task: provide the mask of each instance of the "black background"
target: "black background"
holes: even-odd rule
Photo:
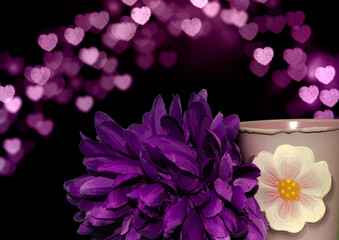
[[[103,102],[98,100],[92,110],[87,114],[79,113],[72,104],[65,106],[49,102],[44,105],[44,113],[55,121],[55,129],[49,137],[44,138],[29,130],[22,138],[33,137],[38,141],[35,151],[24,158],[13,175],[9,177],[0,177],[0,239],[21,239],[23,235],[31,239],[90,239],[90,237],[76,235],[78,224],[71,219],[78,209],[67,202],[63,185],[65,181],[86,173],[82,161],[82,155],[79,149],[80,131],[90,137],[95,138],[94,113],[98,111],[106,112],[118,123],[125,127],[135,122],[140,123],[144,112],[149,111],[156,96],[160,93],[169,107],[173,94],[180,94],[184,110],[191,92],[197,92],[204,88],[208,90],[208,100],[214,114],[220,111],[225,115],[237,113],[242,121],[248,120],[288,118],[283,108],[292,95],[297,92],[298,87],[292,87],[287,91],[278,94],[268,93],[268,81],[256,77],[248,70],[249,58],[242,52],[224,61],[216,61],[204,69],[196,72],[186,68],[186,59],[180,60],[174,68],[169,70],[157,65],[151,71],[145,72],[137,69],[131,62],[130,56],[123,57],[119,68],[121,72],[132,72],[135,77],[134,86],[126,92],[113,91]],[[71,25],[76,14],[102,10],[99,0],[59,0],[57,1],[0,1],[0,52],[7,51],[14,56],[24,56],[32,64],[38,64],[43,53],[35,42],[42,29]],[[312,26],[313,33],[310,48],[325,50],[335,55],[339,51],[336,32],[338,28],[336,8],[317,1],[283,1],[282,12],[302,10],[306,13],[306,23]],[[285,39],[278,40],[272,36],[272,43],[278,49]],[[186,49],[189,40],[182,39],[178,49]],[[193,56],[204,64],[204,56],[197,54]],[[7,137],[15,136],[16,130],[11,130]],[[1,78],[7,77],[1,74]]]

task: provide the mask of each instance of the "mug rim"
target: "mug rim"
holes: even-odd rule
[[[240,133],[266,134],[271,135],[281,133],[293,133],[297,132],[306,133],[314,133],[334,131],[339,130],[339,119],[272,119],[270,120],[262,120],[246,121],[240,122],[240,127],[239,129]],[[272,127],[273,124],[277,127]]]

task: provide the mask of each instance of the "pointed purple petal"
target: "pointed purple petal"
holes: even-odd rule
[[[223,120],[225,128],[226,128],[226,134],[228,138],[231,142],[235,141],[236,138],[238,134],[239,130],[240,121],[238,115],[234,114],[227,117]]]
[[[169,114],[173,117],[180,123],[181,123],[182,119],[182,111],[180,99],[179,95],[175,95],[172,102],[169,110]]]
[[[130,160],[116,160],[109,163],[107,163],[98,167],[97,171],[100,173],[105,174],[136,174],[143,175],[143,171],[142,170],[139,162],[138,161]]]
[[[149,185],[147,187],[142,189],[140,193],[140,200],[144,202],[146,206],[153,207],[161,205],[164,199],[165,191],[164,193],[164,188],[161,184],[157,183]]]
[[[94,121],[95,123],[95,127],[96,127],[101,124],[101,123],[105,121],[114,122],[108,115],[102,112],[99,111],[95,113]]]
[[[151,125],[153,132],[154,135],[162,135],[167,133],[162,129],[160,122],[161,117],[167,114],[165,107],[165,105],[161,96],[159,95],[158,95],[153,104],[153,106],[151,112]]]
[[[126,235],[125,240],[140,240],[141,238],[141,234],[137,232],[133,226],[131,226],[127,234]]]
[[[120,234],[123,235],[125,235],[129,230],[131,225],[132,215],[132,214],[127,216],[123,219],[122,223],[121,230]]]
[[[138,209],[135,209],[133,213],[133,217],[134,227],[138,230],[144,227],[149,219],[149,217],[143,213]]]
[[[87,156],[94,155],[116,155],[116,152],[111,148],[103,144],[88,138],[88,139],[82,141],[79,146],[82,153]]]
[[[84,183],[80,188],[80,194],[84,196],[103,196],[109,194],[113,188],[113,185],[115,181],[114,179],[102,177],[97,177]]]
[[[141,166],[143,170],[149,178],[150,178],[154,181],[159,181],[159,177],[157,173],[157,170],[155,165],[151,160],[147,151],[143,150],[141,151],[140,162]]]
[[[205,230],[209,233],[215,237],[220,238],[229,236],[230,234],[226,227],[225,227],[223,219],[218,215],[212,218],[205,218],[205,217],[201,215],[201,219],[203,223]]]
[[[140,176],[139,174],[133,173],[131,174],[125,174],[119,175],[114,179],[116,180],[113,187],[116,188],[122,184],[126,182],[131,180],[135,181],[135,184]]]
[[[176,151],[186,155],[190,160],[193,163],[197,164],[197,156],[195,151],[194,151],[189,147],[185,144],[172,138],[165,136],[153,136],[145,141],[145,143],[149,144],[151,146],[159,149],[162,151]]]
[[[195,206],[201,206],[205,203],[210,200],[210,190],[202,189],[199,193],[195,194],[193,194],[189,195],[189,197],[193,202]]]
[[[120,151],[128,154],[127,147],[127,143],[123,137],[123,133],[125,130],[123,129],[117,124],[113,122],[109,122],[105,121],[107,122],[102,122],[96,129],[100,139],[107,144],[111,146],[111,147]]]
[[[89,222],[85,222],[81,224],[78,229],[77,232],[80,235],[86,235],[92,233],[93,231]]]
[[[80,187],[87,182],[95,178],[94,176],[87,174],[88,175],[84,175],[75,179],[70,180],[65,182],[64,185],[65,190],[71,195],[80,199],[82,198],[82,196],[80,192]]]
[[[104,205],[96,207],[91,210],[91,216],[97,219],[105,219],[107,220],[112,219],[119,218],[123,216],[132,211],[133,211],[134,208],[131,206],[127,204],[120,208],[112,210],[111,209],[107,209]]]
[[[83,161],[83,164],[88,168],[95,171],[98,171],[99,168],[104,165],[107,164],[113,163],[113,162],[118,160],[121,161],[126,161],[124,160],[131,161],[131,160],[124,158],[123,158],[119,156],[105,155],[90,155],[92,156],[85,157]]]
[[[221,210],[220,215],[223,218],[225,226],[226,226],[230,233],[236,231],[237,227],[237,223],[236,214],[229,208],[225,207]]]
[[[260,174],[260,170],[255,164],[251,163],[245,163],[240,166],[234,169],[234,174],[233,172],[234,178],[240,178],[244,177],[257,178]]]
[[[233,193],[231,203],[240,211],[245,207],[247,202],[247,197],[246,199],[245,193],[242,189],[241,187],[237,186],[232,186],[232,189]]]
[[[127,130],[123,132],[123,139],[126,141],[127,145],[128,146],[126,146],[129,153],[137,158],[138,157],[139,157],[141,149],[142,146],[140,141],[137,135],[134,133],[130,131]]]
[[[219,139],[222,139],[226,134],[226,130],[224,126],[223,120],[223,116],[221,112],[219,112],[215,117],[212,122],[211,125],[210,129],[217,135]]]
[[[118,188],[117,188],[110,192],[106,200],[105,199],[106,206],[107,208],[112,209],[121,207],[127,203],[129,199],[130,198],[126,195],[129,194],[134,188],[134,186],[126,186]]]
[[[164,229],[165,233],[170,234],[179,226],[183,223],[186,216],[187,206],[187,201],[186,197],[182,197],[184,198],[179,199],[177,203],[170,205],[169,206],[166,210],[166,212],[164,218]]]
[[[203,207],[202,211],[203,215],[207,218],[212,218],[216,216],[222,209],[224,206],[224,204],[222,200],[218,197],[214,191],[211,191],[211,197],[209,202]]]
[[[220,163],[219,174],[220,179],[224,180],[228,182],[232,180],[233,168],[232,160],[231,156],[227,153],[225,153],[221,159]]]
[[[78,206],[80,210],[85,211],[89,211],[93,209],[93,208],[98,206],[103,203],[96,201],[93,200],[93,201],[86,199],[82,199],[79,204]]]
[[[159,217],[161,213],[160,212],[160,207],[148,207],[143,203],[145,202],[139,201],[138,200],[138,204],[137,206],[140,211],[151,218]]]
[[[166,158],[172,162],[180,169],[184,171],[186,171],[198,177],[200,175],[200,171],[198,166],[192,163],[192,162],[187,156],[187,154],[184,154],[180,152],[174,151],[164,151],[162,152]]]
[[[193,209],[188,216],[187,216],[182,228],[182,239],[185,240],[193,240],[204,239],[204,230],[202,222],[200,217],[194,209]]]
[[[166,131],[168,136],[173,138],[181,142],[184,142],[184,131],[182,125],[173,117],[169,115],[164,115],[161,119],[161,127]]]
[[[252,190],[258,183],[258,179],[246,177],[244,178],[238,178],[234,180],[234,186],[238,186],[241,187],[244,192],[248,192]]]
[[[161,233],[163,230],[163,225],[162,221],[157,221],[153,222],[148,222],[148,223],[145,228],[143,228],[140,232],[144,238],[145,237],[147,239],[159,239],[160,235],[161,237]]]
[[[223,180],[219,178],[215,180],[214,183],[215,190],[218,195],[222,197],[226,200],[230,202],[231,202],[233,194],[233,191],[231,186],[228,182]]]
[[[199,180],[196,178],[187,174],[182,174],[184,173],[179,172],[176,178],[176,183],[178,186],[180,188],[185,191],[190,192],[197,188],[199,186],[200,186]]]

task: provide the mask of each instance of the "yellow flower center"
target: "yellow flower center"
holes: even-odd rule
[[[281,198],[286,201],[298,201],[299,199],[300,187],[297,183],[292,180],[288,179],[284,179],[283,181],[282,179],[278,185],[278,190]]]

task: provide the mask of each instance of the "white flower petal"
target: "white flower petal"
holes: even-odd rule
[[[330,175],[327,163],[325,161],[321,161],[314,164],[307,169],[297,180],[298,183],[302,191],[307,194],[316,198],[323,198],[329,191],[331,187],[332,181],[331,175]]]
[[[257,165],[260,170],[261,170],[261,174],[259,178],[257,179],[263,183],[271,187],[277,187],[280,181],[279,175],[277,173],[273,160],[273,154],[269,152],[263,151],[261,151],[253,161],[253,164]]]
[[[319,221],[324,215],[326,211],[326,207],[323,201],[324,200],[314,198],[306,194],[302,193],[300,193],[300,198],[299,202],[301,203],[302,214],[306,222],[310,222],[313,223]]]
[[[270,208],[274,206],[280,202],[280,196],[277,190],[277,188],[273,188],[259,182],[259,189],[256,195],[255,194],[255,199],[256,199],[260,207],[261,211],[265,211],[265,210]]]
[[[288,201],[284,202],[286,201],[281,200],[277,207],[271,208],[267,211],[265,211],[266,213],[266,217],[270,224],[270,227],[275,230],[280,231],[287,231],[293,233],[299,232],[304,226],[305,222],[302,216],[301,211],[300,205],[296,202]],[[279,215],[284,214],[283,217]],[[293,202],[293,207],[292,205]]]
[[[274,161],[278,168],[278,173],[282,179],[290,179],[295,180],[301,175],[302,175],[304,170],[314,163],[314,156],[312,150],[306,147],[301,147],[303,146],[295,147],[290,145],[284,144],[286,145],[280,145],[276,150],[273,157]]]

